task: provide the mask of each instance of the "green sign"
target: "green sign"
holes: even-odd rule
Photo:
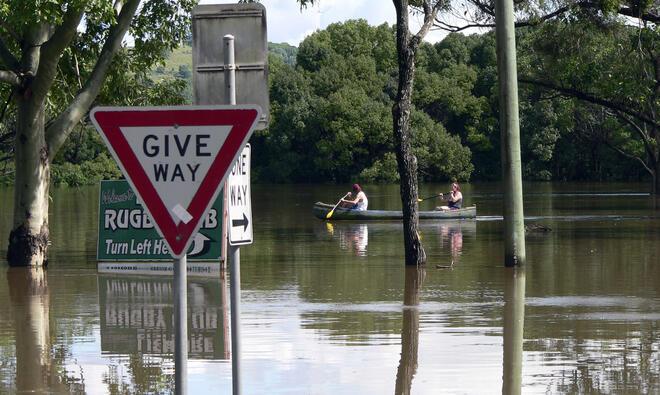
[[[124,179],[114,181],[101,181],[99,204],[99,232],[97,252],[98,261],[171,261],[172,258],[165,242],[157,232],[151,219],[137,199],[136,195]],[[205,218],[187,253],[187,259],[194,261],[219,261],[224,260],[224,247],[225,233],[223,217],[223,201],[221,193]]]

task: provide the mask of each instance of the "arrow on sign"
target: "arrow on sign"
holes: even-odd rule
[[[160,234],[165,240],[173,257],[178,259],[186,253],[206,214],[215,200],[234,162],[249,138],[260,114],[260,107],[252,105],[235,106],[130,107],[96,107],[90,112],[90,117],[131,186],[143,203]]]
[[[246,230],[249,224],[249,221],[246,215],[244,213],[242,219],[236,219],[232,220],[232,227],[243,226],[244,229],[242,230],[244,231]]]
[[[209,244],[214,241],[205,235],[198,232],[193,238],[192,248],[188,252],[188,256],[192,257],[198,255],[205,253],[209,250],[210,246]]]

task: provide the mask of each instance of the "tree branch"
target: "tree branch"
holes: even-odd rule
[[[60,58],[65,48],[69,45],[75,34],[84,12],[84,7],[77,8],[71,6],[65,14],[63,22],[55,31],[49,39],[42,45],[39,60],[39,66],[32,85],[32,90],[35,102],[41,102],[48,92],[54,81]]]
[[[432,8],[429,0],[424,0],[423,5],[424,21],[419,31],[415,34],[410,42],[409,46],[416,48],[426,35],[433,24],[433,22],[436,18],[443,0],[438,0]]]
[[[20,85],[21,81],[20,80],[19,75],[12,71],[8,71],[0,70],[0,82],[3,83],[11,85],[15,87],[21,86]]]
[[[86,114],[94,100],[103,86],[107,72],[109,69],[115,54],[119,49],[124,36],[127,31],[139,5],[140,0],[130,0],[125,3],[117,19],[117,23],[110,28],[108,37],[102,48],[101,53],[89,78],[70,104],[46,130],[46,136],[48,147],[49,157],[51,161],[73,128]]]
[[[659,122],[650,118],[643,113],[637,112],[625,107],[624,105],[590,95],[584,92],[575,89],[558,86],[547,82],[523,78],[519,78],[519,82],[533,85],[555,90],[565,96],[572,97],[608,108],[626,114],[650,124],[656,126],[660,126]]]
[[[653,148],[653,144],[650,140],[649,135],[638,125],[630,119],[624,114],[617,111],[617,115],[632,127],[635,132],[639,135],[643,142],[647,154],[654,162],[658,160],[657,155]]]
[[[12,29],[11,28],[4,19],[0,18],[0,26],[2,26],[7,32],[16,42],[20,42],[21,41],[21,37]]]
[[[569,11],[573,8],[581,8],[602,10],[601,4],[590,1],[581,1],[574,4],[561,7],[554,11],[539,17],[533,17],[528,19],[515,22],[515,27],[535,26],[565,13]],[[630,17],[657,24],[660,23],[660,14],[647,12],[640,14],[638,9],[634,7],[620,7],[615,13],[625,16]],[[454,25],[436,19],[433,25],[440,29],[451,32],[458,32],[472,28],[495,28],[495,23],[470,23],[462,26]],[[478,0],[473,0],[469,2],[485,15],[494,16],[494,10],[491,3]]]
[[[636,160],[641,163],[641,164],[652,176],[655,172],[650,168],[649,168],[647,164],[643,159],[636,155],[630,154],[624,151],[618,147],[611,144],[611,142],[606,139],[605,138],[604,142],[607,146],[616,152],[625,157]]]
[[[9,70],[16,72],[20,71],[20,64],[16,57],[10,51],[2,38],[0,36],[0,58],[5,64]]]

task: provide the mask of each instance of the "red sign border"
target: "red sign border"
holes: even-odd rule
[[[164,107],[95,107],[90,113],[90,117],[134,191],[141,199],[154,222],[159,233],[167,243],[171,254],[175,259],[185,255],[194,234],[199,230],[203,217],[215,200],[230,171],[232,165],[249,139],[261,113],[259,106],[240,105],[238,106],[186,106]],[[174,125],[183,126],[233,126],[229,134],[186,210],[194,218],[186,224],[182,220],[177,226],[145,172],[137,156],[121,132],[120,127],[153,127]]]

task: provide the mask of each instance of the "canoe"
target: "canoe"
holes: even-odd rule
[[[362,211],[337,208],[334,212],[330,219],[335,220],[388,220],[403,219],[402,211],[372,210],[368,210]],[[460,209],[443,211],[439,210],[435,211],[419,211],[419,219],[430,219],[434,220],[476,218],[476,205]],[[334,205],[320,202],[315,202],[313,209],[313,214],[320,219],[326,219],[327,214],[333,209]]]

